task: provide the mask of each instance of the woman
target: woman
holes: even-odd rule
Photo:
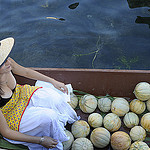
[[[53,79],[31,69],[23,67],[16,63],[13,59],[8,56],[14,44],[14,38],[8,38],[0,41],[0,108],[0,132],[7,141],[17,144],[23,144],[27,146],[31,150],[41,150],[52,149],[63,150],[62,142],[67,141],[68,139],[65,133],[65,126],[67,122],[72,123],[79,119],[75,112],[65,100],[68,90],[64,83],[59,82]],[[51,83],[55,88],[47,87],[49,86],[43,87],[32,86],[26,85],[22,86],[17,84],[15,78],[12,74],[15,74],[26,77],[31,79],[43,81],[47,83]],[[55,89],[62,91],[61,93]]]

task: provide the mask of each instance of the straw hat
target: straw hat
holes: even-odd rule
[[[0,66],[4,63],[10,53],[12,48],[14,44],[14,39],[11,37],[4,39],[0,41]]]

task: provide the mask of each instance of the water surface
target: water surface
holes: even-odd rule
[[[134,0],[106,0],[84,0],[80,1],[66,0],[0,0],[0,39],[6,38],[11,36],[15,38],[15,45],[11,54],[11,57],[15,59],[19,63],[27,67],[43,67],[66,68],[77,68],[122,69],[149,69],[150,67],[150,23],[150,13],[148,3],[143,5],[145,7],[136,7],[135,3],[131,2]],[[75,9],[70,9],[68,6],[75,3],[80,3]],[[134,6],[137,8],[130,8],[128,2]],[[54,17],[58,19],[48,19],[45,17]],[[62,22],[59,18],[64,18]],[[142,17],[137,20],[138,16]]]

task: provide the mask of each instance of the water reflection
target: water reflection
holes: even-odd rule
[[[144,7],[150,7],[150,0],[127,0],[128,3],[130,8]]]
[[[150,7],[150,0],[127,0],[128,3],[130,8],[147,7]],[[150,29],[150,17],[145,17],[137,16],[136,21],[135,19],[135,23],[146,24],[148,24]],[[150,11],[150,9],[147,10]]]
[[[150,17],[145,17],[137,16],[137,18],[135,22],[137,23],[144,24],[148,24],[150,29]]]

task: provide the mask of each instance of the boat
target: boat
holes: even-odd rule
[[[31,68],[33,69],[40,72],[41,73],[51,77],[66,84],[71,83],[73,87],[73,89],[75,89],[96,95],[104,95],[108,94],[112,96],[123,97],[127,97],[134,98],[133,90],[134,90],[136,84],[143,81],[148,82],[150,83],[150,71],[148,70],[127,70],[107,69],[77,69],[51,68]],[[21,84],[27,84],[34,85],[35,81],[25,78],[18,76],[16,76],[17,82]]]
[[[62,68],[31,68],[41,73],[51,77],[66,84],[71,84],[74,90],[82,91],[96,96],[102,96],[109,95],[113,97],[123,97],[128,99],[129,100],[135,99],[135,96],[133,92],[136,85],[140,82],[146,82],[150,83],[150,71],[148,70],[126,70],[106,69],[76,69],[66,68],[68,69]],[[16,77],[17,83],[22,84],[27,84],[34,85],[36,81],[29,79],[25,78],[17,75]],[[80,116],[82,120],[86,120],[87,122],[87,118],[89,114],[84,113],[79,109],[75,110],[79,116]],[[129,133],[129,129],[122,127],[119,129],[123,131]],[[101,149],[104,150],[110,150],[112,149],[110,145],[106,146],[108,147]],[[149,137],[145,142],[150,146],[150,142]],[[70,130],[71,125],[67,125],[66,129]],[[95,112],[100,112],[97,108]],[[96,148],[93,150],[102,150],[97,148]],[[150,137],[150,134],[147,136]]]

